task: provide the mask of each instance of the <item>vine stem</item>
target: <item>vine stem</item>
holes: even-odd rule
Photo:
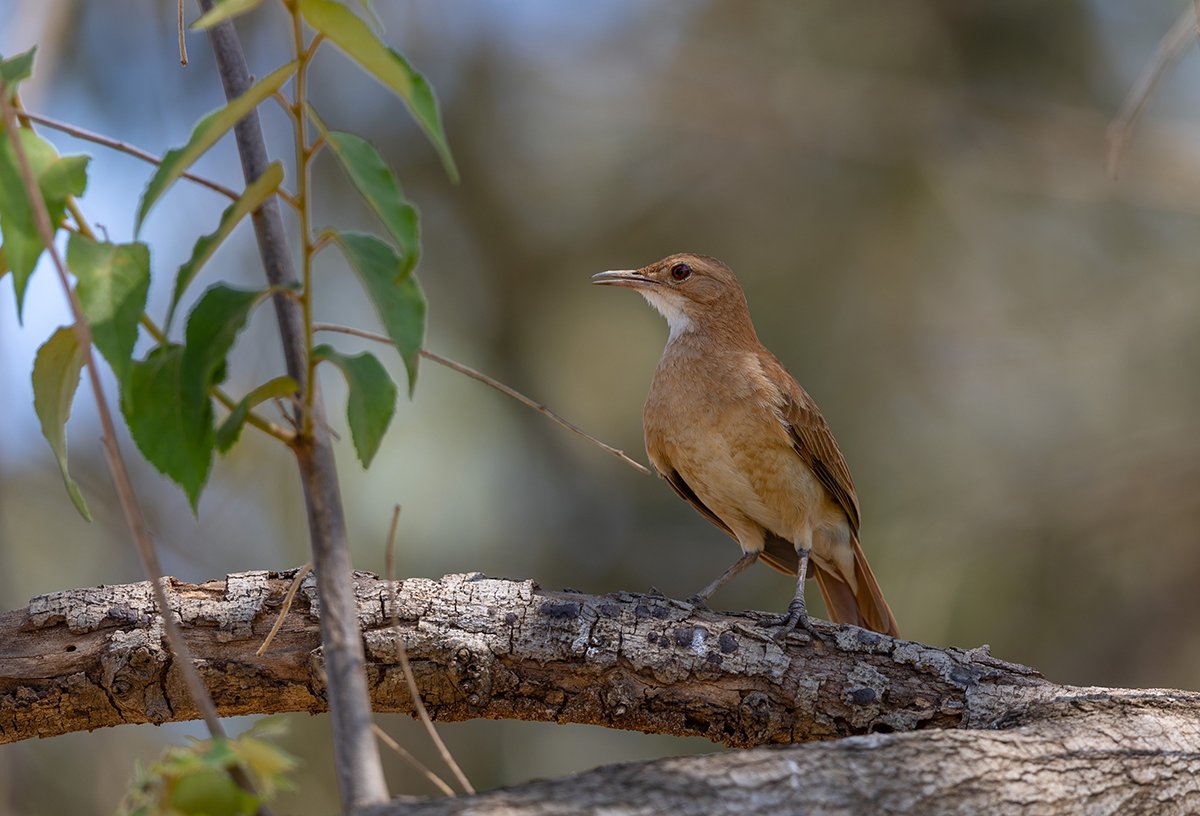
[[[274,299],[287,373],[300,384],[300,393],[306,396],[295,419],[302,425],[292,444],[304,494],[319,604],[322,650],[333,735],[334,767],[344,814],[364,805],[385,802],[388,797],[379,748],[373,733],[362,634],[358,623],[353,570],[335,460],[318,387],[310,374],[311,325],[304,305],[311,302],[311,287],[303,288],[301,302],[282,293],[282,289],[296,285],[297,275],[277,198],[271,197],[253,214],[252,221],[264,270],[270,286],[278,287]],[[207,31],[227,100],[241,95],[252,85],[246,60],[234,23],[227,19]],[[234,126],[235,137],[246,183],[252,183],[266,170],[270,161],[257,109]],[[308,223],[311,202],[306,178],[296,197],[303,220],[306,264],[311,263]],[[303,35],[296,4],[289,1],[285,5],[293,17],[294,30]],[[212,9],[215,0],[197,0],[203,12]],[[296,160],[303,176],[304,159],[302,150]],[[299,85],[305,72],[301,64],[296,81]]]
[[[115,425],[98,372],[90,328],[79,300],[69,281],[64,263],[54,242],[54,229],[44,200],[18,134],[18,125],[14,107],[10,104],[8,85],[0,80],[0,114],[11,145],[36,228],[56,271],[73,317],[75,335],[83,356],[102,431],[102,444],[120,504],[145,573],[149,579],[166,638],[193,703],[213,738],[220,741],[227,738],[214,703],[199,673],[176,619],[167,594],[166,583],[148,527],[117,440]],[[240,787],[254,794],[254,785],[240,764],[232,768],[232,776]]]
[[[424,358],[476,380],[508,396],[543,415],[560,426],[588,441],[616,457],[644,475],[653,475],[652,471],[620,450],[605,443],[567,420],[543,404],[535,401],[513,388],[471,367],[422,348],[419,353]],[[315,323],[313,331],[327,331],[355,336],[388,345],[393,345],[391,338],[381,334],[338,324],[324,323]]]

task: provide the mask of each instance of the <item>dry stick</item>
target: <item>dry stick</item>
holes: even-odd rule
[[[412,767],[424,776],[448,797],[453,797],[457,795],[450,786],[392,738],[389,734],[376,724],[373,724],[372,729],[376,736],[390,749],[397,754]]]
[[[311,572],[312,566],[310,562],[299,568],[287,591],[280,611],[271,629],[260,646],[255,653],[260,658],[266,651],[280,629],[290,609],[296,594],[304,578]]]
[[[1200,19],[1200,0],[1197,0],[1193,7],[1185,10],[1160,41],[1153,56],[1125,99],[1120,109],[1106,130],[1109,147],[1107,157],[1107,171],[1111,177],[1115,178],[1133,129],[1145,106],[1153,94],[1164,73],[1181,55],[1197,34],[1197,26]]]
[[[398,503],[394,509],[389,529],[385,560],[392,626],[395,631],[398,657],[416,712],[447,767],[451,770],[466,793],[473,795],[475,790],[442,740],[433,723],[422,700],[406,651],[400,629],[398,610],[398,596],[394,576],[394,553],[401,507]]]
[[[185,39],[184,6],[184,0],[178,0],[177,24],[178,34],[178,43],[180,59],[180,64],[186,66],[188,62]]]
[[[650,470],[620,450],[608,445],[566,420],[544,405],[533,400],[510,387],[468,366],[436,354],[425,349],[421,349],[420,354],[427,359],[470,377],[503,393],[532,409],[542,414],[562,427],[587,440],[620,459],[645,475],[653,475]],[[326,331],[342,333],[390,345],[394,342],[384,335],[337,324],[321,323],[313,323],[313,331]]]
[[[371,730],[371,711],[366,678],[363,639],[358,622],[352,562],[332,445],[323,425],[324,407],[319,397],[304,406],[314,415],[310,434],[298,436],[293,445],[305,500],[317,589],[322,612],[320,621],[333,740],[334,766],[343,813],[360,806],[386,801],[388,796],[378,744]],[[271,286],[293,286],[297,277],[278,202],[271,197],[253,214],[252,221],[265,274]],[[246,60],[234,23],[227,19],[207,31],[226,98],[238,97],[252,85]],[[274,300],[287,372],[305,390],[308,378],[308,353],[302,309],[291,299],[277,294]],[[256,181],[268,167],[269,158],[257,109],[241,120],[233,129],[246,183]],[[214,0],[198,0],[203,12],[214,8]]]
[[[56,270],[72,314],[77,341],[83,354],[102,429],[102,442],[107,462],[124,515],[131,532],[143,569],[150,581],[166,637],[193,702],[214,739],[227,738],[213,702],[196,668],[193,658],[175,618],[165,588],[161,567],[134,489],[118,445],[115,427],[97,370],[90,329],[77,296],[70,285],[65,267],[56,247],[49,214],[20,139],[16,138],[17,126],[14,110],[10,104],[7,84],[0,80],[0,111],[5,128],[11,136],[10,140],[37,230]],[[233,778],[244,790],[254,793],[254,785],[239,764],[230,771]]]

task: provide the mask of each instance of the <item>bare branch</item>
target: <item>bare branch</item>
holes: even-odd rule
[[[410,766],[433,784],[447,797],[455,797],[456,793],[443,779],[429,769],[381,728],[378,724],[373,724],[373,730],[376,736],[391,750]]]
[[[134,157],[151,164],[158,165],[163,161],[161,157],[130,144],[47,116],[26,111],[22,111],[22,116],[43,126],[66,133],[74,137],[110,148]],[[185,171],[181,177],[214,191],[234,201],[239,198],[239,193],[232,189],[209,179]]]
[[[305,499],[313,563],[321,608],[322,639],[333,735],[334,765],[343,812],[388,798],[378,744],[373,734],[361,630],[356,619],[352,563],[332,444],[325,423],[324,406],[315,382],[310,382],[308,327],[304,306],[277,292],[274,300],[287,372],[299,385],[299,392],[307,397],[296,418],[302,430],[291,445],[296,457]],[[277,199],[272,196],[251,216],[267,281],[278,290],[293,286],[298,280]],[[227,100],[241,95],[252,85],[245,56],[234,24],[227,19],[207,30]],[[260,177],[270,163],[258,113],[256,109],[234,126],[235,138],[247,185]],[[305,247],[309,245],[306,210],[310,203],[301,185],[298,192]],[[203,11],[213,8],[214,0],[198,0]],[[302,183],[306,168],[300,154],[298,168]],[[297,72],[297,83],[302,82],[303,66]],[[310,263],[311,253],[305,252],[305,267]]]
[[[256,656],[261,657],[266,652],[285,621],[293,603],[296,593],[305,577],[310,573],[312,568],[311,563],[307,563],[298,569],[288,588],[281,607],[276,618],[275,622],[259,647],[255,652]]]
[[[1200,0],[1196,0],[1195,5],[1185,9],[1160,42],[1153,56],[1126,97],[1120,109],[1110,124],[1107,131],[1108,144],[1107,171],[1111,177],[1116,178],[1122,160],[1136,123],[1166,70],[1175,63],[1187,47],[1193,43],[1198,34],[1197,27],[1200,16]]]
[[[431,352],[426,349],[421,349],[420,356],[472,378],[501,392],[545,416],[557,424],[615,456],[645,475],[653,475],[650,470],[618,449],[610,446],[571,423],[544,405],[533,400],[501,382],[490,377],[471,367]],[[338,324],[314,323],[314,331],[326,331],[342,333],[392,345],[391,339],[384,335]]]
[[[996,727],[1019,705],[1085,694],[1046,682],[1031,670],[995,659],[984,650],[941,649],[817,621],[824,641],[797,634],[781,646],[770,637],[767,613],[719,614],[656,595],[625,593],[602,596],[540,590],[533,582],[489,579],[477,574],[397,581],[397,602],[390,605],[387,581],[359,572],[355,580],[356,618],[364,629],[374,710],[416,714],[395,646],[402,637],[429,716],[436,722],[488,717],[576,723],[704,738],[740,747],[925,728]],[[128,663],[157,624],[148,584],[62,591],[33,599],[27,609],[0,615],[0,742],[129,722],[159,722],[196,716],[189,706],[176,704],[185,690],[170,675],[170,661],[150,644],[142,662]],[[201,585],[175,584],[173,598],[222,715],[326,710],[327,653],[321,646],[317,576],[306,577],[269,652],[255,654],[296,573],[246,572]],[[391,619],[394,610],[403,632],[398,636]]]
[[[184,0],[178,0],[177,7],[177,18],[178,44],[180,64],[184,66],[188,65],[188,59],[185,38]]]

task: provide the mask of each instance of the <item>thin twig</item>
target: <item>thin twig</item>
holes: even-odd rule
[[[533,400],[510,387],[468,366],[421,348],[420,354],[427,359],[465,375],[493,388],[542,414],[562,427],[578,435],[618,458],[645,475],[653,475],[650,470],[621,451],[603,442],[566,420],[544,405]],[[313,331],[326,331],[342,333],[390,345],[392,340],[384,335],[338,324],[313,323]]]
[[[281,627],[290,609],[296,594],[305,577],[311,572],[312,566],[310,562],[299,568],[290,585],[285,595],[281,609],[271,629],[260,646],[255,653],[260,658],[266,651]]]
[[[186,66],[188,61],[185,39],[184,4],[184,0],[178,0],[177,26],[178,30],[178,45],[181,65]]]
[[[1107,173],[1115,178],[1138,119],[1167,69],[1174,64],[1198,34],[1197,27],[1200,16],[1200,0],[1195,0],[1194,6],[1187,7],[1160,41],[1153,56],[1133,86],[1107,130],[1108,147],[1107,160]]]
[[[449,785],[397,742],[377,724],[373,723],[371,728],[379,740],[398,755],[413,768],[423,775],[447,797],[456,797],[456,793]]]
[[[78,297],[70,285],[65,266],[54,242],[54,234],[48,212],[20,139],[15,138],[17,126],[14,110],[9,103],[7,85],[0,80],[0,111],[5,128],[11,136],[10,140],[24,189],[32,210],[35,225],[59,278],[73,317],[76,336],[83,355],[102,430],[102,442],[107,462],[122,509],[145,573],[149,579],[167,640],[194,705],[214,739],[226,739],[215,705],[200,675],[174,615],[165,587],[165,581],[149,531],[118,444],[115,427],[99,375],[93,350],[91,332]],[[235,765],[230,772],[239,786],[252,794],[255,789],[251,779],[240,765]]]
[[[394,577],[394,553],[401,507],[398,503],[394,509],[389,529],[385,559],[392,627],[395,631],[397,654],[416,712],[444,762],[454,775],[466,793],[473,796],[475,790],[442,740],[433,723],[422,700],[406,651],[400,629],[398,609],[398,595]]]
[[[305,500],[317,591],[322,610],[321,626],[333,744],[333,762],[343,812],[389,799],[378,743],[370,728],[371,720],[362,633],[356,613],[352,561],[332,444],[323,424],[324,406],[316,393],[312,402],[304,402],[304,432],[293,445]],[[272,286],[292,285],[298,280],[278,201],[273,197],[264,202],[252,219],[265,276]],[[209,29],[208,36],[227,100],[244,94],[253,83],[235,24],[227,19]],[[307,394],[309,348],[303,312],[292,299],[276,295],[274,300],[287,372]],[[246,184],[254,183],[267,169],[270,161],[258,111],[254,109],[233,128]],[[203,12],[211,11],[216,0],[198,0]],[[298,3],[288,3],[288,12],[299,15]],[[312,204],[297,192],[304,209]]]
[[[75,126],[40,114],[36,114],[26,111],[23,116],[37,123],[68,134],[77,138],[105,146],[155,165],[161,164],[162,158],[154,154],[122,141]],[[239,193],[219,183],[185,171],[182,177],[221,194],[235,201],[240,197]]]

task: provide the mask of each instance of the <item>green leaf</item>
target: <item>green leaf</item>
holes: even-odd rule
[[[7,260],[13,273],[19,320],[22,314],[24,294],[30,277],[44,248],[23,183],[10,133],[0,133],[0,231],[3,235]],[[86,168],[90,157],[82,156],[60,157],[52,145],[30,130],[18,129],[16,133],[45,202],[51,223],[56,226],[62,218],[68,196],[83,194],[87,181]]]
[[[293,61],[272,72],[225,106],[210,113],[199,121],[185,146],[168,151],[147,185],[139,205],[135,222],[135,234],[139,231],[145,217],[152,206],[171,184],[175,181],[222,136],[280,87],[296,71],[297,63]]]
[[[74,232],[68,241],[67,258],[68,266],[78,279],[76,291],[91,330],[93,341],[110,365],[120,381],[124,380],[132,357],[140,319],[145,307],[150,283],[149,250],[143,243],[122,244],[100,243]]]
[[[0,81],[7,85],[10,93],[15,90],[17,84],[21,81],[28,78],[32,75],[32,69],[36,46],[27,51],[12,57],[0,61]]]
[[[313,350],[313,360],[332,362],[342,370],[348,385],[347,417],[353,443],[358,457],[364,468],[368,467],[376,453],[395,410],[397,389],[384,367],[374,356],[367,352],[356,355],[344,355],[328,345],[320,345]]]
[[[428,83],[399,53],[383,44],[364,22],[343,5],[333,0],[299,0],[300,11],[309,25],[324,35],[377,80],[404,100],[417,121],[435,147],[450,178],[457,183],[458,173],[445,136],[435,95]]]
[[[40,348],[35,359],[32,377],[35,410],[40,421],[42,433],[50,445],[57,461],[68,493],[77,510],[88,521],[92,520],[88,507],[77,485],[68,473],[65,426],[69,418],[85,357],[78,343],[74,327],[59,327]]]
[[[414,275],[390,245],[372,235],[353,232],[338,232],[333,235],[351,266],[360,277],[388,334],[403,359],[408,376],[410,398],[415,387],[419,361],[424,339],[426,316],[426,300]]]
[[[353,134],[328,130],[310,107],[309,113],[331,149],[346,171],[355,187],[375,212],[401,249],[405,265],[405,275],[417,265],[421,252],[418,213],[415,208],[407,202],[397,181],[376,148],[367,141]]]
[[[199,271],[202,265],[209,260],[221,243],[232,233],[242,218],[256,210],[276,192],[282,181],[284,173],[282,163],[277,161],[269,165],[262,175],[246,188],[240,197],[223,212],[216,231],[199,238],[194,246],[191,258],[181,266],[177,275],[164,331],[169,331],[179,302],[185,290]]]
[[[211,400],[206,394],[198,403],[189,403],[183,399],[181,379],[184,347],[171,344],[153,349],[145,360],[132,362],[122,392],[121,409],[135,443],[149,462],[183,488],[194,511],[211,469],[214,445],[213,414]]]
[[[185,402],[197,403],[208,400],[209,388],[224,381],[226,374],[226,358],[238,334],[244,326],[252,309],[265,298],[265,292],[260,290],[241,290],[219,284],[207,289],[190,314],[185,334],[186,341],[181,374],[182,396]]]
[[[205,30],[223,21],[246,13],[254,9],[264,1],[262,0],[222,0],[190,25],[191,30]]]
[[[216,448],[219,453],[225,454],[236,444],[250,411],[256,406],[269,399],[283,398],[295,394],[299,389],[299,385],[294,379],[285,375],[273,379],[255,388],[239,401],[226,419],[216,430]]]

